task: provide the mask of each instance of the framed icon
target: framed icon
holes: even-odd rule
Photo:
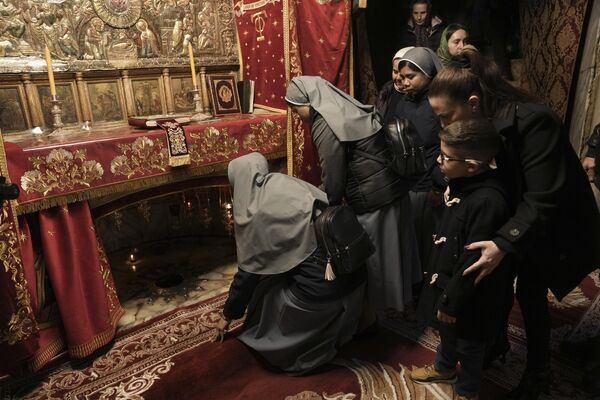
[[[236,79],[234,75],[222,74],[210,74],[212,75],[207,75],[210,94],[213,107],[213,113],[215,116],[219,116],[235,114],[241,114],[241,111],[237,87]]]
[[[144,79],[132,79],[133,96],[136,116],[144,116],[162,114],[166,113],[165,101],[164,96],[164,92],[159,78],[146,78]]]
[[[124,99],[124,95],[120,86],[116,81],[108,80],[88,82],[89,101],[90,101],[93,122],[103,124],[120,122],[125,119]]]

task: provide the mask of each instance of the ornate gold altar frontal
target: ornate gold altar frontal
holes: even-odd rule
[[[48,47],[52,56],[56,80],[56,87],[65,126],[79,126],[85,122],[103,126],[125,124],[128,116],[194,111],[193,89],[189,67],[188,44],[192,45],[200,80],[200,93],[204,110],[209,108],[209,97],[205,81],[206,72],[229,73],[239,69],[232,1],[224,0],[67,0],[60,1],[34,0],[0,0],[0,104],[0,123],[4,134],[26,131],[35,127],[52,128],[51,99],[46,66],[43,57],[44,47]]]

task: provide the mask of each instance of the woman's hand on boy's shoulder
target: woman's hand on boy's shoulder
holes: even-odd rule
[[[464,276],[479,270],[479,273],[474,282],[475,286],[486,276],[492,273],[498,265],[499,265],[506,254],[506,252],[497,246],[495,242],[491,241],[480,241],[467,244],[465,247],[466,250],[481,250],[481,255],[479,259],[465,270],[462,275]]]

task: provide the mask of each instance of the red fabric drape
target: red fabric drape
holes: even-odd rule
[[[348,0],[339,1],[307,0],[287,0],[289,22],[288,45],[289,52],[287,57],[289,75],[288,79],[301,75],[314,75],[321,76],[343,90],[350,92],[351,84],[351,14],[352,2]],[[310,134],[309,128],[301,123],[295,114],[288,118],[288,168],[295,176],[317,185],[320,183],[320,168],[318,164],[318,158]]]
[[[6,201],[0,211],[0,260],[3,264],[0,268],[0,350],[3,360],[0,364],[0,375],[4,374],[19,375],[25,372],[25,361],[40,348],[38,342],[39,336],[33,306],[36,302],[35,292],[29,291],[32,286],[29,282],[35,282],[35,273],[26,269],[21,261],[21,247],[19,243],[27,232],[19,234],[18,228],[13,217],[13,211]]]
[[[286,87],[286,82],[284,62],[284,31],[286,24],[282,10],[282,3],[278,0],[254,1],[240,0],[234,3],[234,10],[240,43],[242,72],[243,79],[255,80],[255,104],[278,109],[286,109],[287,106],[284,99]]]
[[[116,324],[123,313],[117,297],[108,262],[101,244],[97,237],[87,202],[80,202],[40,211],[39,215],[41,244],[46,262],[47,272],[58,304],[70,356],[77,358],[85,357],[98,348],[108,343],[114,337]]]

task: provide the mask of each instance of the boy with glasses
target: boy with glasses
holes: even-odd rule
[[[500,136],[489,121],[481,118],[456,122],[444,128],[440,133],[441,151],[437,161],[441,170],[449,180],[449,197],[436,233],[433,237],[434,247],[418,309],[419,318],[439,331],[441,340],[433,364],[413,370],[409,376],[417,383],[455,383],[455,399],[478,399],[485,353],[501,329],[501,315],[506,306],[507,294],[510,289],[510,257],[506,257],[498,268],[476,285],[474,274],[463,276],[464,270],[480,258],[480,251],[466,250],[465,244],[491,239],[511,214],[506,193],[497,175],[494,159],[502,144]],[[456,368],[460,362],[460,371]]]

